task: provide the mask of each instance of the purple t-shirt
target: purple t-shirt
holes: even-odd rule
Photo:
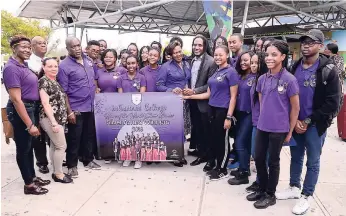
[[[255,83],[254,83],[251,88],[250,91],[251,104],[251,108],[252,120],[253,126],[257,127],[258,119],[259,119],[260,111],[259,99],[257,99],[256,103],[254,103],[254,99],[255,87],[256,86]]]
[[[273,132],[282,133],[289,132],[290,126],[290,112],[291,108],[290,101],[290,97],[299,94],[299,88],[297,80],[294,76],[285,69],[284,70],[272,76],[269,72],[261,76],[258,81],[256,89],[262,96],[260,107],[260,114],[257,126],[258,129],[264,131],[269,132]]]
[[[298,118],[299,120],[303,120],[305,119],[312,114],[313,102],[314,93],[316,84],[316,71],[319,65],[319,60],[317,60],[312,66],[306,69],[303,68],[302,63],[297,67],[295,74],[295,76],[298,81],[298,83],[300,91],[299,95],[300,103],[300,112]]]
[[[117,81],[120,77],[122,74],[126,73],[126,70],[120,69],[119,67],[115,67],[110,71],[104,68],[99,69],[96,73],[95,80],[97,80],[98,85],[99,89],[100,87],[101,93],[108,92],[117,92]]]
[[[157,76],[161,66],[159,66],[155,69],[153,69],[148,65],[141,69],[140,72],[145,78],[146,82],[146,92],[157,92],[156,83]]]
[[[89,112],[93,110],[93,102],[95,97],[95,93],[96,87],[94,82],[95,78],[95,74],[92,60],[88,57],[83,55],[83,66],[79,63],[73,58],[69,56],[64,59],[59,66],[58,81],[65,92],[68,96],[71,108],[74,111],[85,112]]]
[[[237,98],[236,109],[238,111],[242,111],[250,113],[251,111],[251,103],[250,90],[256,79],[256,74],[250,73],[244,78],[242,79],[239,75],[238,92]]]
[[[235,57],[230,57],[230,65],[235,68],[236,64],[238,60],[239,56],[233,56]]]
[[[3,73],[4,84],[7,90],[13,88],[20,88],[21,90],[21,96],[22,100],[36,101],[40,100],[39,95],[38,78],[35,73],[31,71],[28,67],[26,61],[23,65],[18,62],[18,61],[11,57],[10,57],[7,63],[4,68]]]
[[[144,76],[137,72],[136,73],[135,77],[131,80],[128,75],[128,73],[121,75],[117,83],[118,89],[122,87],[123,93],[132,92],[139,92],[141,87],[145,87],[146,85],[145,78]]]
[[[162,65],[157,76],[157,78],[156,83],[158,92],[172,92],[174,88],[180,87],[178,88],[184,89],[185,87],[188,83],[191,78],[191,68],[188,62],[184,61],[183,62],[183,68],[182,68],[173,60],[171,60]]]
[[[225,108],[229,109],[230,98],[231,96],[230,87],[238,84],[238,80],[239,80],[237,72],[229,65],[228,66],[219,70],[208,79],[208,85],[210,89],[210,92],[209,105],[215,107]]]

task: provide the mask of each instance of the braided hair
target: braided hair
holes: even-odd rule
[[[267,50],[268,47],[272,46],[276,47],[279,51],[281,53],[286,55],[286,56],[283,62],[282,63],[282,67],[287,68],[288,64],[289,44],[288,46],[287,42],[280,40],[275,40],[273,41],[267,45],[265,49]]]

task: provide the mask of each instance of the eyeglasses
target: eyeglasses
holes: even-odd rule
[[[320,42],[316,41],[302,41],[301,44],[302,46],[309,45],[307,46],[311,47],[317,44],[322,44]]]

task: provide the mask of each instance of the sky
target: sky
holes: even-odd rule
[[[128,44],[133,42],[138,44],[139,50],[142,46],[149,45],[153,41],[159,41],[160,37],[160,34],[154,33],[142,33],[138,32],[126,33],[118,34],[118,30],[108,30],[88,29],[87,32],[88,36],[88,40],[94,40],[105,39],[108,44],[108,48],[115,48],[118,52],[122,49],[127,48]],[[65,45],[64,43],[66,38],[66,29],[61,29],[59,30],[55,30],[50,38],[48,47],[58,40],[61,41],[56,49],[64,49]],[[11,4],[1,4],[0,6],[1,10],[5,10],[15,15],[16,15],[20,7],[24,0],[11,0]],[[184,50],[191,51],[192,37],[188,36],[182,36],[184,43]],[[168,43],[170,38],[167,35],[161,34],[161,43],[164,45]],[[86,45],[86,32],[84,31],[82,46],[85,47]],[[40,24],[49,26],[49,22],[42,20]],[[77,29],[77,33],[76,35],[79,39],[80,35],[80,29]],[[73,30],[71,27],[68,31],[72,34]]]

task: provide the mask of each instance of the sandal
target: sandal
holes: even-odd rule
[[[24,186],[24,194],[28,195],[32,194],[30,195],[43,195],[47,193],[48,193],[49,190],[45,188],[43,188],[35,184],[31,187]]]
[[[35,177],[33,181],[36,185],[41,187],[44,186],[48,185],[52,182],[49,180],[43,180],[43,179],[39,177]]]

